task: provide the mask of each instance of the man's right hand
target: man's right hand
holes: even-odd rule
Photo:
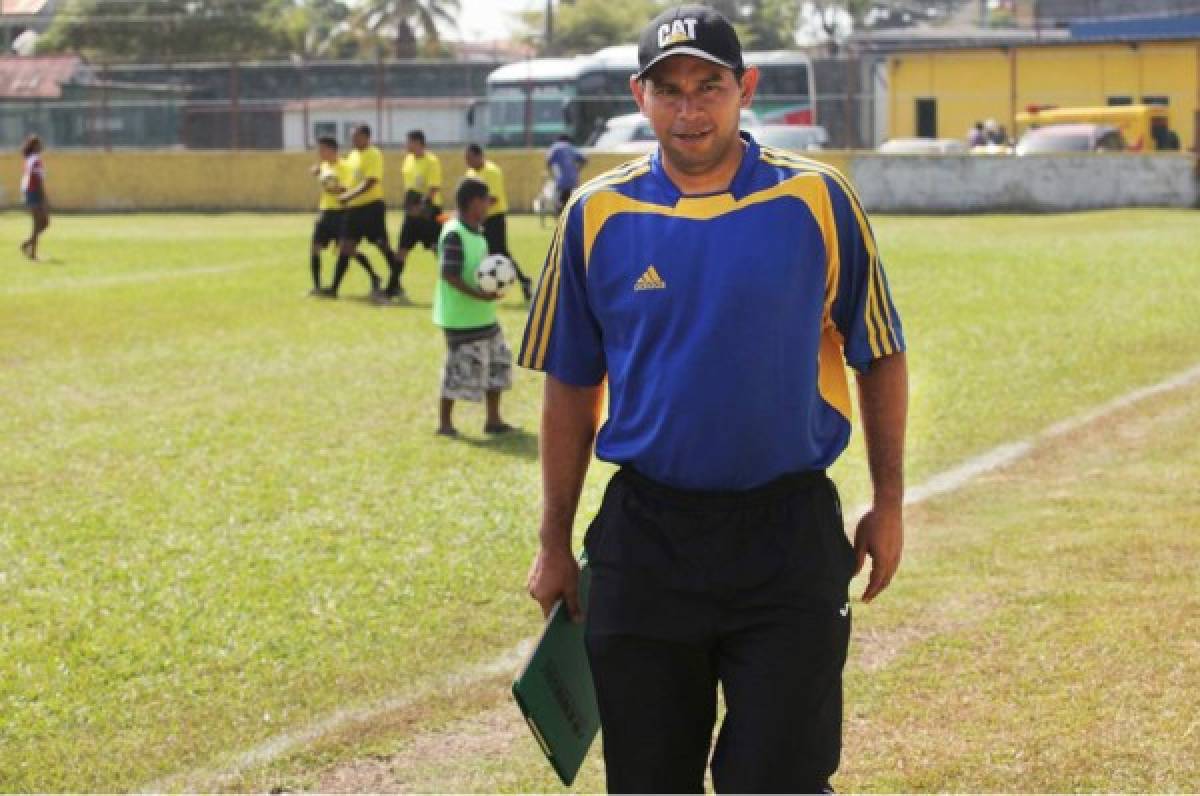
[[[581,622],[583,618],[580,610],[578,588],[580,571],[578,563],[569,548],[557,547],[551,548],[541,547],[530,568],[527,586],[529,594],[538,602],[542,609],[544,617],[548,617],[555,603],[560,599],[564,600],[572,621]]]

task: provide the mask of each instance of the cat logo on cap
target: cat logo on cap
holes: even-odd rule
[[[663,48],[677,44],[695,40],[695,29],[698,21],[694,18],[685,19],[676,19],[669,23],[663,23],[658,30],[658,46]]]

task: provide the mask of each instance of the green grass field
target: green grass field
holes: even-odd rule
[[[0,791],[130,790],[193,769],[219,770],[247,748],[346,709],[405,694],[430,694],[372,727],[359,727],[239,779],[231,787],[318,786],[322,771],[344,759],[416,748],[432,729],[454,728],[503,703],[504,675],[449,693],[429,693],[443,674],[493,659],[540,626],[523,586],[538,515],[536,431],[541,379],[521,371],[504,407],[522,434],[486,439],[478,407],[459,407],[460,441],[433,438],[443,344],[428,315],[434,263],[424,251],[411,258],[407,285],[417,307],[380,310],[356,299],[367,287],[356,271],[336,304],[305,300],[308,217],[299,215],[58,216],[43,245],[44,264],[26,264],[15,250],[28,220],[0,215],[0,238],[14,241],[0,272]],[[864,790],[1200,789],[1197,604],[1180,567],[1200,554],[1195,400],[1161,418],[1139,419],[1161,446],[1084,437],[1026,480],[990,478],[915,512],[907,567],[878,607],[860,610],[857,641],[915,634],[917,640],[880,664],[851,668],[846,787]],[[1194,211],[1122,211],[1045,217],[879,218],[875,224],[911,348],[910,482],[1196,363],[1200,230]],[[412,774],[432,789],[555,789],[530,743],[512,761],[475,757]],[[550,234],[530,218],[513,220],[514,252],[535,271]],[[851,506],[867,495],[859,440],[834,472]],[[511,343],[519,339],[525,308],[510,299],[500,313]],[[583,518],[596,506],[607,470],[596,466],[585,490]],[[942,606],[929,628],[913,618],[934,603]],[[601,784],[594,759],[583,785]]]

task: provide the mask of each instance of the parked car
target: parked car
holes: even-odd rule
[[[821,150],[828,142],[828,134],[824,127],[813,125],[767,124],[748,130],[759,144],[771,146],[799,152]]]
[[[1018,142],[1016,148],[1016,155],[1058,153],[1097,152],[1114,152],[1125,151],[1127,147],[1119,129],[1110,125],[1083,123],[1074,124],[1055,124],[1031,129],[1024,133]]]
[[[1180,146],[1178,133],[1169,129],[1170,109],[1163,105],[1136,104],[1119,106],[1034,108],[1016,115],[1016,123],[1021,131],[1047,126],[1076,123],[1100,125],[1118,128],[1125,143],[1125,150],[1144,151],[1178,150]]]
[[[607,120],[596,131],[587,144],[588,148],[594,151],[629,153],[639,153],[653,151],[657,145],[657,140],[646,117],[639,112],[613,117]],[[744,129],[754,129],[762,126],[757,114],[750,110],[742,109],[740,126]]]
[[[967,144],[962,140],[951,138],[917,138],[899,138],[886,141],[878,148],[878,152],[888,154],[928,155],[964,154],[968,152]]]

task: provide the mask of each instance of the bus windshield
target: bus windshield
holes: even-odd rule
[[[490,87],[488,108],[489,118],[489,143],[499,146],[522,146],[528,143],[539,144],[548,139],[552,140],[566,130],[564,114],[568,104],[575,94],[574,83],[560,81],[549,83],[496,84]],[[531,142],[526,140],[527,126],[530,133]]]
[[[547,58],[518,62],[497,68],[488,78],[489,145],[498,146],[545,146],[564,133],[579,145],[596,135],[609,119],[637,111],[627,83],[637,67],[636,47],[623,45],[572,58]],[[816,125],[812,62],[805,54],[789,51],[746,52],[746,62],[757,66],[761,75],[752,110],[766,124]]]

